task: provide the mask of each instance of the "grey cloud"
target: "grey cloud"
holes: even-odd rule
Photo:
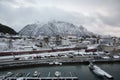
[[[120,0],[46,0],[21,0],[0,0],[0,23],[2,23],[10,26],[13,28],[18,31],[26,25],[29,24],[39,21],[42,22],[46,21],[46,22],[50,20],[62,20],[66,21],[71,22],[78,25],[80,24],[85,25],[92,31],[97,31],[97,27],[101,27],[101,25],[105,27],[106,25],[111,27],[112,28],[116,27],[120,27],[120,5],[119,7]],[[70,8],[69,7],[77,10],[77,12],[69,11],[65,10],[67,9],[66,7]],[[88,12],[89,16],[84,15],[82,10],[88,10]],[[16,6],[20,6],[17,8],[12,7],[15,5]],[[21,6],[20,2],[24,3]],[[26,7],[25,5],[27,4],[28,6]],[[32,4],[35,6],[30,6]],[[43,5],[41,8],[40,5]],[[107,14],[102,14],[102,13],[106,13]],[[101,32],[102,30],[101,28],[101,30],[99,29]],[[102,23],[102,24],[100,23],[101,21]],[[50,6],[47,6],[48,5]],[[81,9],[82,8],[84,9]]]
[[[24,8],[22,8],[22,7],[18,9],[13,9],[9,10],[7,9],[9,8],[5,7],[1,9],[3,10],[1,14],[0,12],[1,19],[0,20],[1,22],[5,22],[5,24],[15,27],[16,30],[18,31],[23,27],[28,24],[30,24],[38,21],[41,22],[46,22],[50,20],[55,20],[53,19],[57,20],[61,20],[70,22],[75,23],[78,21],[80,21],[75,17],[74,16],[74,15],[70,13],[57,8],[52,7],[50,8],[49,8],[45,7],[47,8],[42,8],[39,10],[36,9],[32,7]]]
[[[97,14],[98,19],[100,20],[106,25],[117,27],[120,27],[120,14],[118,15],[112,15],[112,12],[111,14],[110,12],[111,16],[106,16],[99,14]]]

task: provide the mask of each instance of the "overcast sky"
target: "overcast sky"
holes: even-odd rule
[[[35,23],[37,22],[44,23],[51,20],[60,20],[74,23],[76,25],[82,25],[88,29],[88,30],[93,32],[96,33],[109,35],[120,36],[120,0],[0,0],[0,23],[10,26],[17,31],[18,31],[24,27],[25,25]]]

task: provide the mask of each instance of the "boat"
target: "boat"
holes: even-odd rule
[[[26,77],[29,77],[30,75],[30,73],[28,73],[27,72]]]
[[[55,65],[62,65],[62,63],[58,62],[54,62]]]
[[[35,71],[33,75],[33,77],[37,77],[39,73],[37,72],[39,71]]]
[[[23,75],[23,73],[18,73],[17,72],[16,77],[22,77]]]
[[[49,65],[53,65],[54,63],[53,62],[49,62]]]
[[[113,79],[113,77],[109,74],[96,65],[93,65],[91,62],[89,65],[89,68],[92,72],[101,77],[106,77],[110,79]]]
[[[61,76],[61,72],[57,71],[56,70],[55,75],[56,77],[60,77]]]
[[[13,75],[13,73],[12,72],[8,72],[6,75],[6,77],[9,77]]]
[[[14,74],[12,72],[8,72],[4,77],[3,75],[3,80],[7,78],[8,77],[10,77]]]
[[[62,65],[62,63],[58,62],[49,62],[49,65]]]

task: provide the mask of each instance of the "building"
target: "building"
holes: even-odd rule
[[[114,50],[114,47],[111,45],[99,45],[98,48],[99,51],[105,51],[110,52]]]

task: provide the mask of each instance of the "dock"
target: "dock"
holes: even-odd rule
[[[19,78],[14,77],[10,77],[6,79],[1,79],[4,80],[78,80],[78,77],[17,77]]]
[[[38,76],[30,76],[31,73],[17,73],[11,76],[8,76],[4,75],[0,77],[0,80],[78,80],[78,77],[72,75],[71,71],[70,73],[70,76],[66,77],[58,76],[53,75],[55,76],[51,76],[51,72],[48,72],[48,75],[43,77],[42,75],[41,77],[39,71],[38,74],[39,72]]]

